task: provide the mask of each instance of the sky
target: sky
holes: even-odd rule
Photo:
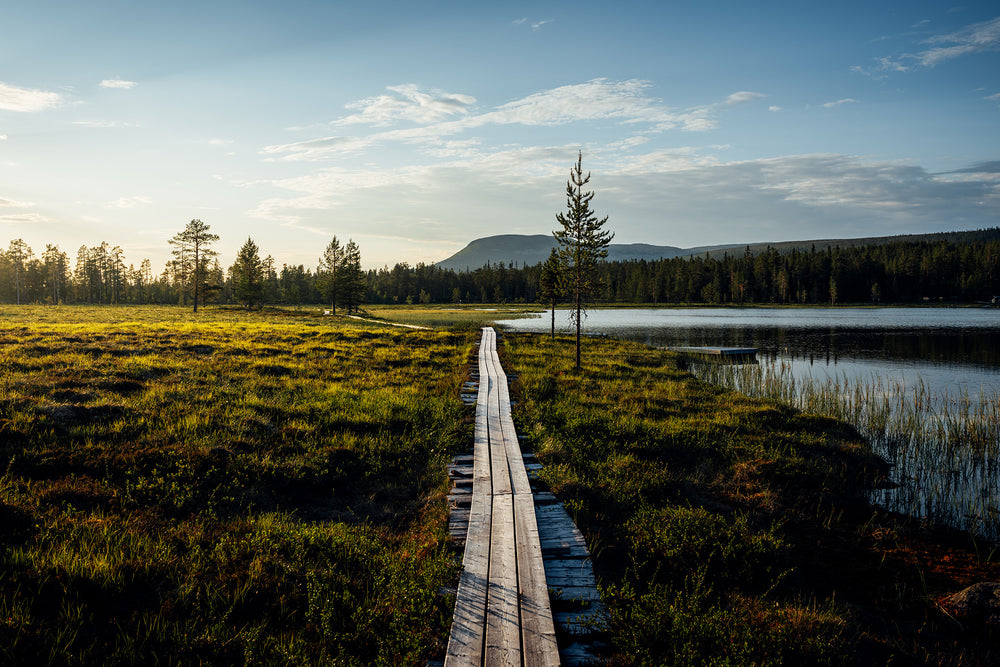
[[[0,9],[0,244],[22,237],[38,255],[51,243],[75,257],[80,245],[120,245],[129,264],[149,259],[158,273],[170,255],[168,240],[195,217],[210,225],[223,266],[229,266],[248,237],[277,262],[313,267],[331,237],[358,242],[366,268],[442,261],[475,239],[496,234],[549,234],[565,204],[566,180],[579,154],[591,176],[592,204],[617,242],[680,246],[873,236],[973,229],[1000,225],[1000,7],[994,2],[724,2],[440,2],[398,1],[19,1]]]

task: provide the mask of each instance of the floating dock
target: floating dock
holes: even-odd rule
[[[759,348],[739,347],[691,346],[689,347],[669,347],[668,350],[686,355],[737,363],[744,362],[755,362]]]

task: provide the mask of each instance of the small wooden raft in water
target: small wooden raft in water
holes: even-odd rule
[[[496,347],[496,331],[487,326],[483,331],[478,360],[479,383],[475,422],[472,491],[462,572],[456,596],[455,612],[445,662],[445,666],[486,665],[555,666],[560,662],[531,488],[511,415],[507,379],[500,365]]]
[[[683,354],[711,358],[720,358],[729,360],[744,359],[751,360],[755,359],[758,352],[758,348],[740,347],[687,346],[689,347],[668,347],[669,350]]]

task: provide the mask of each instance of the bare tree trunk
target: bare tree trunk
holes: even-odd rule
[[[576,369],[579,370],[582,368],[581,359],[581,294],[578,288],[576,295],[576,358]]]

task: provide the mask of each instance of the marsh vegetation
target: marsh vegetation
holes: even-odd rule
[[[0,610],[0,662],[7,664],[163,664],[416,663],[430,655],[446,635],[451,610],[439,591],[455,574],[443,506],[444,464],[468,436],[458,393],[473,338],[463,333],[409,331],[281,312],[249,315],[236,311],[207,310],[195,316],[179,308],[78,309],[20,308],[0,312],[0,443],[4,464],[0,487]]]
[[[519,376],[515,417],[544,467],[540,477],[563,500],[587,537],[607,607],[606,630],[615,650],[613,664],[961,664],[995,659],[995,632],[978,627],[961,628],[938,607],[937,600],[976,581],[1000,575],[991,547],[881,511],[869,505],[867,494],[888,472],[857,430],[834,418],[793,409],[773,400],[754,399],[697,379],[679,368],[675,354],[611,339],[591,339],[585,344],[584,373],[574,373],[568,336],[549,344],[547,335],[506,333],[505,360]]]
[[[420,664],[444,652],[453,598],[440,592],[457,581],[458,556],[447,538],[446,461],[471,445],[471,422],[458,397],[482,322],[497,312],[398,307],[372,316],[451,328],[419,331],[321,315],[321,309],[294,311],[161,308],[0,307],[0,663],[16,664]],[[546,464],[540,480],[558,494],[587,536],[607,606],[604,627],[611,664],[888,664],[985,662],[995,657],[995,631],[956,625],[936,605],[941,596],[1000,573],[988,547],[871,508],[866,493],[887,472],[858,432],[834,419],[737,394],[695,379],[667,352],[605,338],[584,341],[584,372],[575,372],[571,339],[507,333],[501,349],[505,368],[520,377],[513,385],[522,440]]]
[[[702,378],[753,396],[776,400],[808,412],[828,415],[856,426],[878,454],[891,463],[893,483],[873,491],[873,499],[881,505],[894,510],[959,527],[997,542],[1000,536],[1000,394],[988,390],[973,396],[935,392],[918,378],[912,386],[874,374],[868,377],[797,377],[786,363],[764,363],[751,365],[697,364],[697,373]]]

